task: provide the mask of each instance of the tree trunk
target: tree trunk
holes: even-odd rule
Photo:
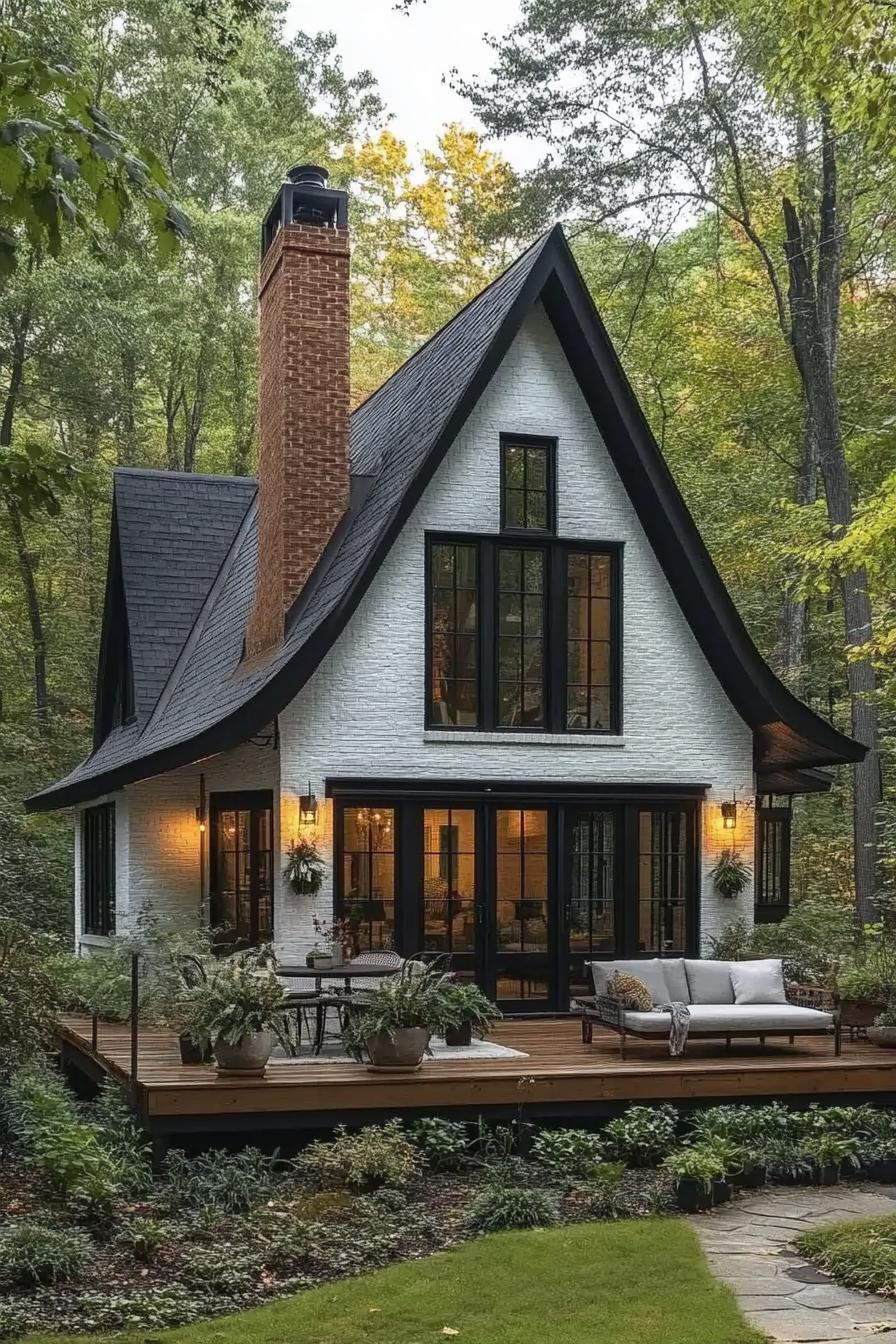
[[[842,228],[837,219],[836,163],[834,134],[823,111],[822,174],[817,284],[809,262],[811,244],[805,239],[797,210],[786,197],[783,204],[792,346],[805,397],[807,437],[817,446],[819,468],[824,484],[831,534],[839,536],[852,520],[852,503],[848,465],[844,450],[836,385],[836,368]],[[867,658],[848,658],[847,669],[853,735],[869,748],[865,760],[854,767],[854,868],[857,915],[862,922],[873,920],[876,867],[875,810],[880,800],[880,770],[874,669]],[[860,569],[843,577],[842,585],[847,649],[864,644],[872,634],[871,607],[866,573]]]
[[[785,583],[780,617],[776,656],[777,669],[788,685],[796,694],[800,694],[804,677],[804,657],[809,615],[809,609],[807,600],[797,596],[792,585]],[[813,435],[806,432],[801,467],[796,481],[795,501],[798,506],[812,505],[817,497],[818,463],[818,447]]]
[[[7,499],[6,506],[10,529],[19,568],[31,633],[35,707],[38,726],[41,732],[48,732],[48,701],[46,667],[46,641],[39,595],[35,574],[35,560],[27,545],[21,513],[14,500]],[[9,449],[12,444],[16,410],[23,380],[28,337],[31,325],[31,309],[26,308],[19,319],[12,324],[13,338],[11,354],[10,377],[0,423],[0,449]]]

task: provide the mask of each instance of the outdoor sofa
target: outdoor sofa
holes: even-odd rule
[[[680,958],[588,962],[596,994],[574,1000],[581,1015],[583,1043],[591,1044],[594,1024],[619,1033],[621,1058],[626,1058],[626,1037],[668,1042],[672,1015],[662,1008],[672,1003],[685,1003],[689,1012],[688,1040],[724,1039],[728,1047],[735,1038],[758,1038],[763,1045],[767,1037],[786,1037],[792,1045],[796,1036],[832,1035],[835,1055],[841,1054],[841,1032],[839,1010],[817,993],[785,984],[781,961],[772,958],[756,963]],[[615,972],[636,976],[648,989],[654,1004],[650,1011],[633,1011],[612,995]]]

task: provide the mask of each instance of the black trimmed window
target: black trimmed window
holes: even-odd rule
[[[426,674],[427,678],[426,725],[431,728],[601,733],[621,732],[621,545],[528,539],[456,535],[427,536]]]
[[[115,803],[108,803],[85,809],[82,815],[82,926],[85,934],[106,936],[115,932]]]
[[[501,527],[502,531],[529,530],[552,533],[556,527],[556,491],[555,480],[556,440],[511,435],[501,437]]]
[[[478,622],[478,550],[476,545],[440,542],[430,548],[428,565],[430,580],[429,608],[430,618],[429,658],[430,702],[433,721],[446,727],[475,727],[477,722],[479,693]]]
[[[543,727],[545,723],[545,686],[544,665],[545,631],[545,553],[542,549],[502,547],[498,547],[497,627],[497,723],[503,727]]]
[[[354,954],[365,951],[391,949],[394,945],[396,925],[396,861],[395,808],[374,806],[348,806],[343,809],[337,872],[336,914],[346,920]]]
[[[786,797],[778,803],[773,795],[762,795],[758,800],[756,812],[754,884],[755,919],[757,923],[777,922],[786,916],[790,909],[790,880],[791,858],[792,798]]]

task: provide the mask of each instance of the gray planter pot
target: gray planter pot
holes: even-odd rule
[[[213,1050],[216,1062],[216,1070],[220,1075],[263,1076],[273,1047],[273,1033],[266,1031],[246,1035],[234,1046],[219,1040],[214,1043]]]
[[[370,1061],[367,1067],[373,1071],[413,1071],[420,1068],[431,1034],[426,1028],[400,1028],[391,1033],[381,1033],[368,1039],[366,1043]]]
[[[896,1048],[896,1027],[892,1026],[872,1026],[868,1027],[866,1032],[868,1040],[881,1047]]]

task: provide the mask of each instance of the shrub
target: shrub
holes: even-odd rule
[[[827,900],[807,899],[801,902],[778,924],[750,926],[745,920],[734,920],[719,937],[709,939],[712,956],[724,960],[754,957],[781,956],[784,961],[785,977],[790,981],[833,987],[837,966],[851,951],[854,932],[852,907],[838,899]]]
[[[97,1130],[102,1144],[121,1174],[128,1195],[133,1196],[147,1193],[152,1188],[152,1174],[149,1141],[136,1122],[124,1088],[112,1079],[106,1079],[98,1097],[90,1111],[90,1120]]]
[[[171,1230],[168,1225],[156,1219],[141,1216],[132,1218],[120,1228],[115,1238],[117,1245],[131,1254],[136,1261],[145,1262],[152,1260],[156,1252],[171,1236]]]
[[[210,1151],[189,1159],[181,1150],[172,1150],[166,1157],[164,1173],[168,1180],[163,1199],[170,1209],[191,1208],[226,1215],[244,1213],[269,1194],[274,1180],[274,1159],[263,1154],[256,1148],[248,1147],[236,1153]]]
[[[542,1130],[534,1139],[530,1149],[530,1157],[554,1176],[563,1180],[572,1181],[580,1177],[593,1175],[600,1165],[604,1150],[604,1145],[598,1136],[588,1131],[573,1129]]]
[[[727,1172],[723,1157],[719,1151],[707,1145],[694,1145],[669,1154],[663,1159],[662,1166],[668,1172],[679,1182],[687,1180],[698,1182],[705,1190],[710,1190],[713,1180],[722,1180]]]
[[[63,1282],[76,1278],[85,1268],[91,1257],[91,1242],[83,1232],[65,1227],[56,1227],[31,1219],[21,1219],[11,1224],[0,1232],[0,1276],[9,1283],[30,1286]]]
[[[404,1185],[419,1172],[421,1165],[420,1151],[404,1132],[400,1121],[392,1120],[381,1126],[369,1126],[350,1134],[343,1125],[336,1128],[332,1142],[315,1142],[308,1146],[298,1160],[300,1167],[324,1183],[337,1182],[360,1190],[371,1189],[381,1185]]]
[[[859,1138],[833,1133],[820,1132],[804,1140],[801,1151],[808,1163],[813,1164],[818,1168],[834,1168],[839,1172],[845,1169],[857,1170],[859,1166]]]
[[[180,1284],[155,1284],[149,1288],[119,1291],[80,1291],[78,1305],[82,1317],[90,1320],[92,1330],[157,1329],[195,1322],[209,1315],[209,1296],[204,1293],[197,1293]]]
[[[546,1191],[535,1187],[520,1187],[497,1183],[483,1189],[472,1202],[468,1215],[468,1225],[472,1231],[482,1233],[510,1229],[523,1229],[549,1226],[557,1221],[557,1206]]]
[[[48,935],[39,933],[12,919],[0,918],[0,1082],[27,1060],[39,1054],[50,1038],[53,1013],[57,1003],[56,987],[49,969],[49,960],[58,950],[58,943]]]
[[[108,1218],[116,1201],[126,1196],[140,1192],[147,1180],[148,1166],[123,1160],[121,1152],[105,1144],[100,1130],[79,1115],[73,1097],[60,1077],[43,1064],[31,1064],[17,1071],[11,1079],[5,1095],[7,1126],[16,1137],[25,1159],[40,1172],[57,1192],[92,1218]]]
[[[656,1167],[675,1145],[677,1117],[672,1105],[664,1104],[656,1107],[638,1106],[629,1107],[624,1114],[609,1121],[602,1132],[609,1149],[615,1157],[633,1167]]]
[[[795,1242],[799,1251],[846,1286],[889,1295],[896,1295],[896,1215],[886,1215],[881,1217],[842,1222],[816,1227],[800,1235]]]
[[[0,1300],[0,1340],[13,1340],[24,1334],[28,1328],[28,1321],[18,1307],[10,1303],[6,1303]]]
[[[255,1248],[248,1249],[244,1247],[226,1243],[220,1243],[212,1247],[191,1247],[180,1267],[180,1276],[188,1286],[222,1296],[238,1296],[251,1292],[258,1284],[265,1267],[263,1255]]]
[[[470,1161],[470,1140],[466,1123],[429,1116],[414,1122],[409,1131],[413,1141],[421,1150],[429,1166],[436,1170],[458,1170]]]

